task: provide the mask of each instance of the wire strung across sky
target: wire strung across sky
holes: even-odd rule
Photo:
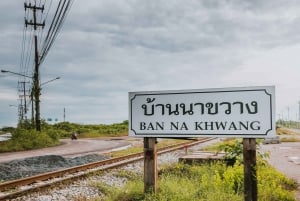
[[[40,60],[39,64],[41,64],[44,60],[50,49],[53,44],[54,40],[56,39],[57,35],[61,29],[61,28],[70,9],[73,2],[73,0],[60,0],[60,1],[56,10],[54,17],[52,21],[46,37],[45,38],[41,52],[40,56]]]

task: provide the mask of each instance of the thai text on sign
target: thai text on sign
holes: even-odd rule
[[[188,90],[137,92],[129,92],[129,136],[154,137],[191,137],[210,136],[223,137],[230,136],[254,138],[275,136],[275,86],[267,86],[265,87],[220,88],[216,89]]]

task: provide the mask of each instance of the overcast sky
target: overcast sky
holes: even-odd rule
[[[128,91],[171,90],[234,87],[276,85],[276,118],[280,116],[296,120],[300,98],[300,25],[300,1],[296,0],[187,0],[109,0],[75,0],[73,5],[55,42],[40,69],[42,83],[59,76],[62,78],[42,86],[41,103],[41,117],[45,119],[50,118],[62,121],[65,107],[66,121],[78,123],[93,124],[121,122],[128,119]],[[23,2],[16,0],[1,0],[0,5],[0,68],[19,73],[25,12]],[[8,106],[18,104],[17,84],[19,77],[1,73],[0,78],[0,126],[15,126],[17,122],[17,108]],[[45,30],[48,30],[50,22],[46,22]],[[53,0],[52,11],[54,4],[59,0]]]

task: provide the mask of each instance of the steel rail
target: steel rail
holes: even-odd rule
[[[92,172],[111,169],[125,165],[131,163],[138,161],[144,158],[144,152],[140,152],[124,156],[108,159],[100,161],[72,167],[50,172],[19,179],[0,183],[0,201],[2,200],[14,198],[23,194],[35,191],[42,188],[48,187],[56,183],[61,183],[65,181],[72,180],[79,178],[85,177],[89,172],[82,172],[102,167],[101,169],[97,169]],[[203,139],[191,142],[187,142],[171,145],[158,149],[158,155],[189,147],[214,139],[216,138],[205,138]],[[19,187],[29,185],[37,184],[38,182],[45,181],[56,178],[62,177],[65,176],[67,177],[61,179],[57,179],[50,183],[45,183],[25,189],[21,190],[18,190]],[[9,191],[11,192],[7,194],[2,193]],[[71,175],[76,174],[77,175]]]

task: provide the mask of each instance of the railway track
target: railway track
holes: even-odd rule
[[[37,175],[20,179],[0,183],[0,201],[14,198],[49,187],[56,184],[74,180],[85,177],[90,173],[102,170],[106,170],[116,168],[131,163],[141,160],[144,156],[144,152],[139,152],[141,153],[137,153],[115,158],[100,161],[64,169],[60,170]],[[215,138],[203,138],[203,139],[190,142],[186,142],[165,147],[158,150],[158,155],[165,153],[170,152],[199,144],[213,139]]]

